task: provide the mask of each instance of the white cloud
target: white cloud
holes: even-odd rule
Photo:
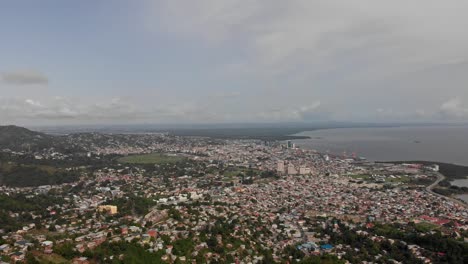
[[[460,98],[453,98],[443,103],[440,107],[440,112],[439,112],[442,116],[444,118],[459,119],[468,118],[468,106],[464,105],[461,100]]]
[[[467,75],[463,73],[468,67],[468,37],[466,33],[468,2],[463,0],[445,1],[434,0],[392,1],[356,0],[352,1],[330,0],[326,1],[306,0],[228,0],[224,1],[212,0],[186,1],[166,0],[156,4],[152,2],[148,9],[149,24],[177,40],[195,42],[197,47],[201,46],[220,54],[233,53],[225,60],[213,64],[213,72],[226,82],[241,80],[250,87],[252,96],[258,96],[263,88],[277,91],[250,102],[243,102],[245,111],[257,112],[260,120],[311,120],[323,118],[341,117],[347,120],[402,120],[406,121],[437,118],[439,98],[448,92],[466,97],[468,92],[460,87],[468,82]],[[311,98],[320,98],[327,103],[328,110],[314,111],[301,111],[301,105],[307,105]],[[297,107],[283,104],[284,100],[294,101]],[[420,98],[413,101],[407,98]]]
[[[59,122],[78,123],[122,123],[149,122],[206,122],[223,120],[224,115],[208,108],[204,108],[197,104],[180,102],[176,104],[169,103],[150,106],[141,106],[133,102],[127,98],[113,98],[105,100],[100,100],[90,101],[89,99],[60,97],[46,98],[41,100],[37,99],[15,97],[11,98],[0,97],[0,119],[3,123],[7,122],[30,121],[33,123],[50,122],[55,123]]]
[[[37,101],[30,99],[26,99],[25,102],[26,103],[34,107],[42,107],[41,103]]]
[[[15,71],[0,73],[0,78],[4,83],[14,85],[43,85],[48,84],[49,80],[45,75],[40,72],[32,70],[23,70],[19,71]]]
[[[75,100],[60,97],[56,97],[51,99],[42,101],[28,98],[27,99],[17,98],[0,98],[0,117],[4,119],[34,119],[57,120],[103,120],[132,118],[137,117],[139,113],[132,105],[122,101],[118,98],[113,99],[109,102],[93,103],[83,103],[82,100],[75,99]]]
[[[331,113],[324,109],[320,101],[316,101],[308,105],[303,106],[288,108],[274,108],[267,111],[262,111],[254,117],[264,121],[320,121],[329,119],[331,117]]]
[[[273,0],[227,1],[210,0],[190,1],[180,1],[166,0],[164,4],[153,7],[160,21],[153,23],[162,25],[163,29],[172,33],[206,42],[210,45],[220,45],[233,42],[247,50],[248,57],[240,58],[247,67],[270,74],[285,74],[299,70],[311,73],[318,73],[340,68],[342,63],[348,63],[352,60],[359,60],[366,64],[356,63],[357,71],[361,66],[365,70],[360,77],[373,73],[369,78],[380,76],[424,68],[430,65],[458,60],[467,54],[468,37],[463,26],[467,21],[465,14],[468,9],[468,2],[455,0],[450,2],[430,0],[406,1],[389,1],[385,2],[369,0],[351,1],[330,0],[326,1],[302,0],[278,1]]]

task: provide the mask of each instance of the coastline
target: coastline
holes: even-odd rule
[[[440,185],[438,184],[446,179],[446,178],[443,174],[439,173],[437,173],[437,178],[435,182],[425,188],[427,192],[439,197],[447,199],[464,207],[467,207],[468,209],[468,203],[460,199],[453,197],[445,195],[440,194],[433,191],[434,188]]]
[[[388,160],[384,161],[380,160],[374,160],[375,163],[392,163],[396,164],[409,163],[416,163],[424,165],[431,165],[435,164],[439,166],[439,170],[436,174],[437,178],[432,184],[428,185],[425,189],[427,192],[439,197],[444,198],[464,207],[468,207],[468,202],[456,196],[467,195],[466,187],[461,188],[450,184],[451,181],[459,179],[468,179],[468,165],[464,165],[451,162],[445,162],[421,160],[409,159],[407,160]],[[325,129],[316,129],[314,130],[306,130],[290,135],[293,136],[300,136],[302,133],[321,130]],[[339,154],[328,153],[326,154],[339,156]],[[322,150],[317,153],[325,154]],[[329,128],[333,130],[337,128]],[[310,135],[309,138],[313,138]],[[441,185],[442,182],[445,185]]]
[[[447,164],[455,166],[468,167],[468,160],[466,157],[466,150],[468,146],[466,139],[466,133],[468,130],[468,126],[450,126],[444,127],[438,126],[434,126],[430,128],[422,128],[419,126],[394,126],[383,128],[366,127],[340,129],[338,132],[336,128],[305,130],[295,134],[290,134],[290,136],[309,136],[310,139],[298,140],[293,143],[302,148],[312,149],[335,156],[349,156],[353,153],[353,157],[361,156],[375,162],[391,162],[398,161],[411,162],[415,161],[422,162],[429,161],[433,164]],[[462,177],[454,177],[447,175],[450,178],[463,178],[468,175],[468,169]],[[450,136],[450,141],[445,138]]]

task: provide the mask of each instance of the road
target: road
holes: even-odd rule
[[[434,195],[442,198],[447,199],[462,206],[467,207],[468,207],[468,205],[465,203],[457,199],[442,195],[435,192],[433,190],[439,183],[445,179],[445,177],[443,174],[439,173],[437,173],[437,180],[433,183],[430,185],[426,187],[426,191]]]

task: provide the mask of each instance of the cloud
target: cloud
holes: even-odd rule
[[[39,72],[30,70],[26,70],[24,71],[14,71],[10,72],[0,73],[0,78],[3,82],[7,84],[18,85],[44,85],[49,83],[48,77]]]
[[[223,83],[241,83],[240,87],[248,87],[242,108],[258,115],[259,120],[309,120],[335,118],[342,120],[417,121],[437,120],[442,115],[463,116],[461,109],[439,110],[440,98],[450,93],[459,95],[463,98],[468,96],[467,90],[460,87],[467,83],[468,37],[463,26],[468,23],[467,13],[468,1],[460,0],[449,1],[427,0],[406,1],[402,0],[388,1],[360,0],[352,1],[330,0],[326,1],[308,0],[251,0],[247,1],[231,0],[220,1],[216,0],[182,1],[163,0],[156,3],[152,2],[147,9],[148,22],[172,41],[182,41],[192,44],[201,50],[223,55],[228,52],[234,56],[220,56],[223,60],[215,60],[212,65],[214,75],[220,75]],[[327,103],[327,109],[300,109],[309,105],[310,98],[319,98]],[[297,106],[285,105],[284,100],[294,101]],[[209,58],[201,63],[209,67],[211,62]],[[235,104],[225,110],[234,112]],[[242,112],[242,117],[252,118]],[[261,89],[271,91],[264,94]]]
[[[230,92],[222,92],[216,93],[211,96],[214,99],[229,99],[236,98],[242,95],[238,92],[234,91]]]
[[[0,117],[12,119],[24,119],[63,120],[108,120],[127,119],[143,117],[143,113],[138,111],[134,105],[123,101],[119,98],[115,98],[107,102],[95,103],[84,103],[80,100],[73,100],[68,98],[56,97],[51,99],[42,101],[26,98],[0,98]]]
[[[260,111],[255,118],[265,121],[317,121],[330,120],[332,117],[331,113],[324,108],[320,101],[316,101],[308,105],[298,107],[286,108],[273,108],[266,111]]]
[[[457,119],[461,119],[468,118],[468,106],[464,105],[461,100],[460,98],[453,98],[441,104],[439,114],[443,117],[441,118]]]
[[[152,22],[166,31],[184,37],[201,41],[213,46],[223,48],[230,43],[235,43],[237,47],[244,50],[245,57],[239,59],[244,66],[238,68],[255,73],[262,72],[268,75],[289,74],[305,72],[318,74],[340,69],[352,62],[355,71],[360,72],[359,77],[373,78],[422,68],[445,61],[459,61],[461,56],[466,58],[468,39],[463,26],[467,21],[464,10],[468,7],[468,2],[455,0],[450,2],[433,0],[376,2],[372,0],[348,1],[331,0],[327,1],[302,0],[276,1],[253,0],[249,1],[225,0],[176,1],[166,0],[161,4],[152,7],[153,12],[149,16],[160,19]]]
[[[55,97],[41,100],[28,98],[10,98],[0,97],[0,120],[12,122],[16,122],[19,120],[25,120],[39,122],[45,121],[55,123],[61,122],[78,123],[124,123],[147,122],[205,122],[222,120],[224,115],[208,108],[202,107],[200,105],[180,102],[177,104],[161,104],[149,107],[144,107],[132,102],[130,99],[117,97],[105,100],[95,101],[85,100],[78,98]]]

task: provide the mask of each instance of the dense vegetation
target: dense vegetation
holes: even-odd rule
[[[433,191],[439,194],[446,196],[456,195],[461,194],[467,194],[468,192],[468,187],[462,187],[454,186],[448,185],[450,186],[445,186],[448,188],[442,188],[438,187],[433,189]],[[440,185],[443,186],[445,185]]]
[[[60,205],[64,203],[64,200],[48,194],[38,195],[31,198],[21,194],[10,195],[0,194],[0,229],[7,231],[17,230],[19,228],[25,223],[31,223],[32,219],[32,214],[41,216],[45,216],[49,212],[45,209],[51,206]],[[12,217],[11,213],[17,213],[18,217]]]
[[[25,150],[30,149],[43,148],[48,145],[52,144],[52,137],[45,134],[40,133],[36,132],[23,128],[15,126],[0,126],[0,148],[4,149],[7,148],[15,150]]]
[[[460,165],[447,163],[427,161],[392,161],[386,163],[414,163],[421,164],[426,166],[436,164],[439,166],[439,172],[444,175],[447,179],[451,180],[456,179],[463,179],[467,178],[468,174],[468,166],[464,166]]]
[[[366,127],[385,127],[391,125],[380,125],[368,123],[326,122],[314,122],[314,124],[301,123],[277,124],[266,124],[253,126],[248,124],[238,124],[228,125],[226,124],[222,127],[217,127],[207,128],[207,126],[191,128],[170,129],[167,131],[176,136],[197,136],[226,139],[254,139],[270,141],[281,140],[304,139],[310,138],[307,136],[290,136],[303,131],[310,131],[322,129],[339,128]]]
[[[415,244],[428,250],[435,253],[433,257],[442,263],[468,263],[468,244],[461,242],[449,237],[443,236],[440,232],[422,233],[418,229],[419,227],[415,225],[402,226],[395,224],[386,224],[384,225],[376,225],[373,230],[375,234],[384,236],[390,238],[402,240],[410,244]],[[437,255],[436,253],[442,253]]]
[[[32,131],[22,127],[12,126],[0,126],[0,149],[10,149],[16,151],[36,151],[44,149],[53,148],[60,151],[64,153],[71,153],[75,152],[82,151],[82,149],[78,147],[67,144],[65,137],[48,135],[43,133]]]
[[[144,215],[148,213],[150,208],[156,204],[152,199],[148,199],[143,197],[137,196],[132,195],[132,196],[120,198],[115,199],[108,204],[113,205],[117,205],[118,209],[119,216],[130,215]]]
[[[28,166],[24,165],[8,164],[8,166],[0,166],[0,185],[4,185],[14,187],[25,187],[47,185],[53,185],[73,182],[79,180],[79,171],[74,171],[58,170],[52,167],[29,165]]]
[[[144,263],[153,264],[162,263],[161,258],[165,253],[165,251],[159,251],[155,253],[151,253],[145,248],[136,243],[115,242],[113,243],[105,242],[99,246],[92,251],[85,251],[83,255],[87,257],[91,260],[96,261],[96,263],[116,263],[114,264],[122,263],[135,264]],[[110,260],[109,256],[114,256],[114,258]]]

